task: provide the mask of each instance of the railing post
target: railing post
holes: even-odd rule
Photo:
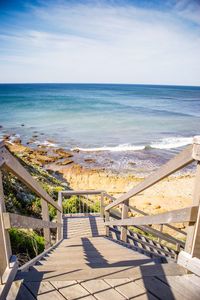
[[[125,201],[124,201],[122,205],[122,213],[121,218],[122,220],[128,218],[129,204],[129,199]],[[121,232],[120,239],[125,242],[127,242],[127,226],[121,226]]]
[[[41,200],[42,214],[42,220],[49,221],[49,217],[48,204],[44,199]],[[44,233],[45,245],[45,249],[48,249],[51,245],[51,239],[50,232],[50,228],[45,228],[43,229]]]
[[[6,231],[4,227],[3,216],[3,212],[6,212],[5,204],[4,199],[3,185],[2,178],[2,173],[0,169],[0,281],[1,285],[3,282],[4,284],[2,276],[6,268],[9,267],[10,259],[10,258],[12,254],[9,234],[7,230]]]
[[[109,221],[110,219],[110,212],[109,211],[105,211],[105,222]],[[109,236],[109,226],[106,226],[106,236],[110,237]]]
[[[100,206],[100,215],[103,219],[104,215],[104,211],[105,213],[104,208],[104,194],[102,191],[101,195]]]
[[[63,223],[62,220],[62,192],[59,192],[58,195],[58,204],[61,209],[61,212],[57,210],[57,223],[61,224]],[[62,226],[58,226],[60,227],[57,227],[57,241],[58,241],[62,238],[63,234],[63,230]]]
[[[200,258],[200,136],[196,137],[194,137],[193,144],[193,151],[192,156],[197,162],[196,176],[195,183],[193,198],[193,206],[199,206],[199,208],[196,223],[189,223],[187,234],[187,238],[186,242],[185,251],[190,254],[193,258],[194,257]]]

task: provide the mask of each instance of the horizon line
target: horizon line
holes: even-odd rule
[[[142,83],[102,83],[98,82],[94,83],[86,82],[79,82],[81,83],[75,82],[0,82],[0,85],[23,85],[43,85],[47,84],[52,85],[60,84],[60,85],[64,84],[62,85],[126,85],[145,86],[164,86],[183,87],[195,87],[200,88],[200,85],[194,85],[176,84],[166,84]]]

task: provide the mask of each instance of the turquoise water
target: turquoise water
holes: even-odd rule
[[[39,139],[41,142],[44,137],[52,140],[68,148],[80,147],[87,150],[91,149],[104,147],[108,150],[138,150],[147,145],[157,148],[172,149],[183,145],[189,143],[191,137],[200,133],[200,87],[157,86],[139,85],[68,84],[0,84],[0,125],[10,132],[16,132],[27,138],[36,132],[44,134]],[[22,122],[25,126],[21,126]]]

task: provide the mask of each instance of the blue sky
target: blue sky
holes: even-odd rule
[[[200,1],[184,0],[169,0],[163,1],[149,0],[133,1],[129,0],[69,1],[61,0],[57,1],[39,0],[32,1],[20,0],[0,0],[0,82],[74,82],[127,83],[170,84],[191,85],[200,85]]]

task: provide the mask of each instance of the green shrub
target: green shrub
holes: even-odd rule
[[[100,206],[99,202],[95,202],[91,203],[91,204],[87,202],[86,198],[82,197],[79,197],[74,195],[68,199],[65,199],[63,202],[63,213],[88,213],[99,212],[100,210]]]
[[[39,254],[44,251],[44,238],[36,233],[35,231],[29,230],[19,229],[13,228],[9,230],[12,252],[14,255],[25,254],[27,257],[27,259],[31,259],[38,255]]]

